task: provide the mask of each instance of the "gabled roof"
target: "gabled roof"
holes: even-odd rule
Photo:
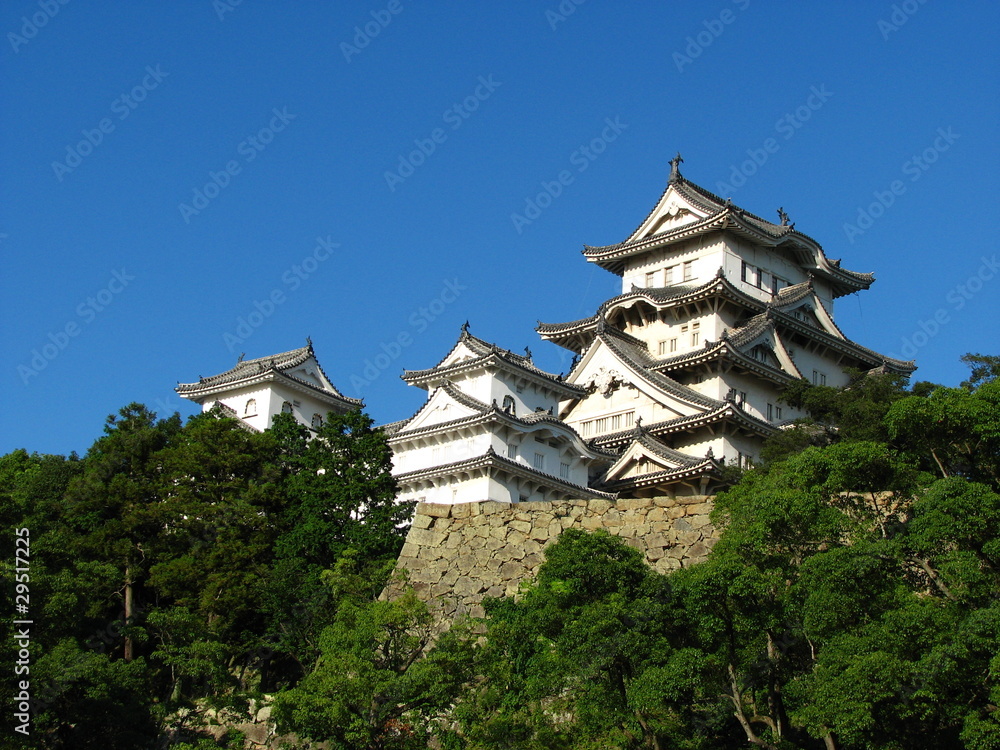
[[[561,342],[574,337],[588,338],[602,316],[606,317],[617,308],[643,301],[658,309],[665,309],[720,296],[731,300],[752,310],[762,311],[768,307],[766,303],[741,291],[725,275],[721,267],[714,278],[701,285],[683,285],[655,288],[645,288],[633,286],[631,290],[607,300],[598,309],[597,313],[591,317],[560,324],[546,324],[539,322],[536,330],[542,338],[566,346]]]
[[[801,265],[828,280],[835,297],[868,288],[874,280],[873,274],[850,271],[840,267],[840,261],[827,258],[820,244],[809,236],[795,230],[793,224],[775,224],[747,211],[685,179],[675,168],[662,195],[654,207],[635,231],[625,241],[605,246],[585,246],[583,252],[587,259],[618,275],[623,275],[626,258],[710,232],[727,231],[743,236],[757,244],[769,247],[787,246]],[[662,212],[662,207],[676,195],[703,213],[693,220],[650,235],[640,236],[640,232],[654,214]]]
[[[436,430],[443,427],[483,416],[489,412],[491,407],[483,402],[466,394],[454,385],[451,381],[446,380],[434,389],[413,415],[406,419],[396,423],[391,437],[395,438],[415,428],[410,426],[419,423],[422,415],[426,415],[448,401],[455,403],[469,411],[457,418],[429,424],[425,426],[416,427],[417,430]]]
[[[774,324],[767,320],[755,322],[737,330],[732,334],[723,333],[719,341],[707,341],[702,348],[661,360],[653,367],[656,371],[665,373],[685,370],[709,362],[719,360],[728,361],[775,383],[783,385],[803,376],[800,372],[774,332]],[[776,344],[775,356],[782,367],[776,367],[751,356],[746,351],[752,342],[769,331],[773,334]]]
[[[592,458],[612,459],[617,455],[590,444],[580,436],[574,428],[559,418],[546,412],[532,412],[520,417],[503,410],[495,402],[489,405],[465,394],[450,381],[446,381],[434,391],[428,399],[411,418],[385,426],[391,446],[428,435],[443,432],[449,433],[459,429],[500,422],[530,432],[537,431],[539,425],[547,427],[556,432],[561,432],[581,450],[591,454]],[[450,420],[409,428],[425,410],[431,409],[445,395],[468,409],[472,412]]]
[[[708,474],[717,475],[721,469],[721,465],[710,453],[703,457],[695,457],[670,448],[638,424],[632,432],[632,440],[624,450],[618,460],[606,471],[599,484],[604,487],[621,490],[671,485],[680,481]],[[642,459],[646,459],[660,468],[637,475],[625,476],[629,467]]]
[[[235,420],[240,428],[246,431],[256,433],[261,431],[241,419],[236,410],[220,401],[216,401],[208,411],[208,413],[213,414],[218,417],[231,418]]]
[[[611,351],[617,359],[639,378],[658,390],[701,410],[718,408],[722,403],[679,383],[673,379],[651,369],[658,362],[648,353],[644,343],[641,347],[635,343],[636,339],[621,332],[611,326],[607,326],[598,331],[588,353],[600,343]],[[586,354],[577,367],[579,370],[587,358]]]
[[[584,393],[576,386],[566,382],[559,376],[543,371],[534,365],[530,355],[518,355],[470,334],[465,324],[456,343],[435,367],[419,370],[405,370],[401,377],[407,384],[428,388],[445,379],[452,379],[461,374],[489,368],[498,368],[540,382],[563,397],[579,397]],[[457,356],[463,349],[468,353],[466,357]]]
[[[642,426],[647,431],[654,436],[665,436],[680,432],[691,432],[723,422],[732,423],[749,432],[765,437],[775,434],[779,429],[748,413],[731,401],[722,401],[720,406],[712,410],[689,416],[682,416]],[[633,429],[602,435],[591,440],[592,445],[606,449],[614,450],[629,443],[633,436]]]
[[[268,381],[281,382],[306,391],[328,403],[347,409],[360,408],[364,401],[345,396],[334,387],[318,362],[311,341],[305,347],[270,356],[247,360],[241,358],[233,368],[217,375],[200,379],[197,383],[179,383],[174,390],[180,395],[200,403],[206,400],[208,396]],[[311,362],[316,367],[318,384],[307,381],[289,372]]]

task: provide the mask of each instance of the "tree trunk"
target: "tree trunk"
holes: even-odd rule
[[[125,571],[124,606],[125,621],[126,627],[132,624],[135,615],[134,606],[134,594],[131,568],[127,565]],[[124,659],[127,663],[132,660],[134,655],[134,644],[132,638],[126,633],[124,640]]]

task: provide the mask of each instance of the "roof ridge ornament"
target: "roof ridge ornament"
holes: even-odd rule
[[[683,178],[682,177],[679,171],[679,165],[684,161],[679,151],[678,151],[675,157],[669,161],[671,168],[670,174],[668,180],[668,184],[671,184]]]
[[[778,217],[779,215],[780,226],[785,227],[789,226],[789,218],[788,214],[784,211],[783,207],[779,207],[777,210]]]
[[[312,336],[307,335],[306,340],[306,344],[308,349],[312,350],[313,348],[313,343],[311,337]]]
[[[237,361],[237,365],[243,362],[243,361],[245,357],[245,352],[241,352],[238,357]]]
[[[640,414],[636,419],[634,427],[632,433],[635,438],[639,438],[646,434],[647,431],[642,426],[642,417]]]
[[[465,334],[468,334],[470,324],[468,320],[466,320],[462,325],[460,328],[461,332]]]

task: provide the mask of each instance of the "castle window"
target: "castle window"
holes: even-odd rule
[[[513,459],[517,458],[517,448],[518,448],[517,444],[509,443],[507,447],[507,457]]]
[[[293,410],[291,403],[287,401],[283,401],[281,409],[281,413],[291,414]]]
[[[826,385],[826,374],[817,370],[813,370],[813,376],[812,381],[814,385]]]
[[[739,391],[737,394],[737,405],[742,407],[746,404],[747,398],[747,392],[743,391]]]
[[[774,417],[774,407],[770,402],[766,406],[766,417],[768,421],[773,421]]]
[[[693,269],[693,261],[688,261],[683,263],[683,280],[686,281],[692,280],[694,278]]]
[[[595,430],[599,433],[606,432],[608,429],[609,417],[603,417],[595,420]]]
[[[251,398],[246,402],[245,407],[244,416],[254,416],[257,414],[256,403],[255,399]]]
[[[511,415],[515,415],[515,404],[514,400],[511,395],[507,395],[503,397],[502,407],[503,411]]]
[[[675,266],[670,266],[665,269],[665,284],[669,285],[674,282],[674,272]]]
[[[772,280],[771,289],[773,295],[777,295],[781,289],[788,286],[789,282],[776,276],[772,276]]]
[[[654,286],[655,282],[655,272],[647,272],[645,275],[645,284],[647,288]]]
[[[672,353],[677,351],[677,342],[678,342],[677,338],[671,338],[668,343],[668,350]]]
[[[693,322],[692,327],[691,342],[692,346],[698,346],[700,339],[700,322]]]
[[[658,353],[660,356],[664,355],[667,351],[667,341],[658,341]]]
[[[774,412],[775,414],[775,419],[777,420],[781,420],[782,418],[782,407],[780,406],[775,406]]]
[[[317,413],[312,416],[311,422],[311,426],[318,429],[318,428],[322,427],[323,423],[323,419],[321,415]]]
[[[560,477],[565,479],[569,479],[570,464],[562,462],[560,465]]]
[[[534,453],[534,460],[533,464],[535,469],[544,470],[544,455],[539,453]]]

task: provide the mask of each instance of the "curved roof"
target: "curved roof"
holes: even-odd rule
[[[795,230],[793,224],[777,224],[768,221],[690,182],[674,171],[666,188],[653,208],[625,241],[607,246],[585,246],[583,252],[587,259],[618,275],[622,275],[626,258],[709,232],[730,231],[744,236],[758,244],[771,247],[789,244],[798,249],[798,262],[827,278],[832,284],[834,295],[839,296],[869,287],[874,280],[873,274],[856,272],[841,268],[839,260],[827,258],[820,244],[811,237]],[[671,190],[707,215],[693,221],[647,236],[636,236],[664,202]]]
[[[500,368],[544,382],[548,387],[565,396],[582,396],[584,392],[578,387],[564,381],[562,377],[543,371],[534,365],[529,355],[519,355],[470,334],[464,325],[461,334],[453,347],[435,367],[418,370],[405,370],[400,378],[412,385],[428,385],[435,381],[452,378],[456,375],[486,368],[491,366]],[[463,345],[476,356],[444,365],[458,348]]]
[[[541,484],[564,492],[568,495],[583,498],[598,498],[615,500],[617,493],[603,491],[575,484],[554,475],[541,471],[499,455],[490,446],[484,455],[451,463],[426,468],[404,473],[395,476],[397,483],[404,484],[418,480],[477,470],[496,469],[537,481]]]
[[[279,378],[287,379],[289,383],[307,389],[314,394],[349,408],[358,408],[363,406],[363,401],[345,396],[334,387],[319,363],[310,341],[307,346],[278,354],[249,360],[240,359],[234,367],[222,373],[207,378],[201,377],[197,383],[178,383],[175,390],[179,395],[196,400],[209,394]],[[289,371],[306,363],[311,359],[322,376],[322,387],[290,374]]]

